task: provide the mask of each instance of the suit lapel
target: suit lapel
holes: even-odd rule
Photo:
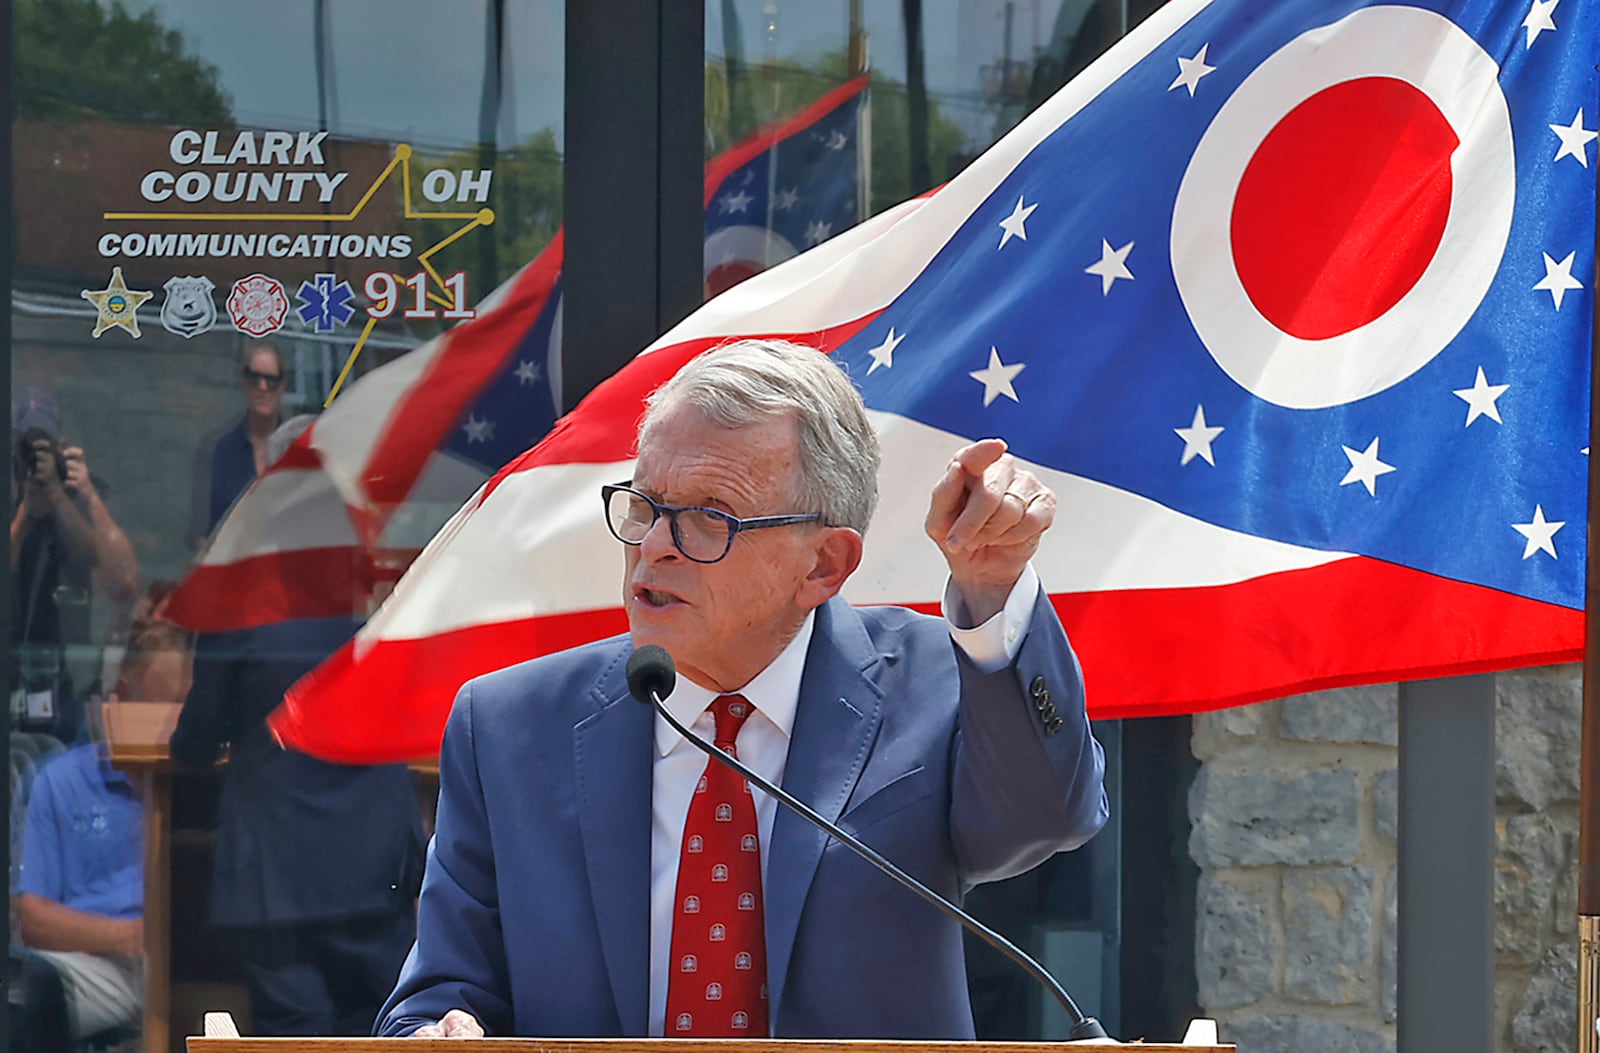
[[[621,672],[623,659],[617,658],[597,682],[593,694],[601,709],[574,726],[574,741],[577,802],[581,835],[602,951],[623,1036],[647,1035],[649,968],[652,720],[649,710],[630,699]]]
[[[837,821],[862,771],[880,723],[882,698],[864,672],[878,659],[859,617],[846,602],[836,598],[817,610],[817,623],[808,652],[782,786],[831,821]],[[773,1021],[777,1020],[803,906],[828,837],[781,805],[774,821],[765,888],[768,973]]]

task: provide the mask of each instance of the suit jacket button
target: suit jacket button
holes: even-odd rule
[[[1057,708],[1052,704],[1045,707],[1041,712],[1041,718],[1047,725],[1060,721]]]
[[[1045,730],[1047,735],[1053,735],[1061,731],[1064,721],[1058,716],[1046,724]]]
[[[1047,693],[1047,684],[1045,678],[1041,675],[1036,675],[1032,680],[1029,688],[1031,696],[1037,699]]]
[[[1048,689],[1035,696],[1034,702],[1036,709],[1042,713],[1051,701],[1051,695]]]

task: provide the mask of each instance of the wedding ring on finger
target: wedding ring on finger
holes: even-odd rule
[[[1007,497],[1015,498],[1019,501],[1023,515],[1026,516],[1032,505],[1043,496],[1043,492],[1035,492],[1031,496],[1025,497],[1021,494],[1014,491],[1007,490],[1002,497],[1002,502]]]

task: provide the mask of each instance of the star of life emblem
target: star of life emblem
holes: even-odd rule
[[[298,312],[300,320],[317,333],[333,333],[336,328],[348,324],[356,309],[349,304],[355,294],[348,281],[337,281],[333,273],[317,273],[313,280],[303,281],[296,295],[302,305]]]

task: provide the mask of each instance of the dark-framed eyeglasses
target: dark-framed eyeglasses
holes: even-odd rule
[[[282,374],[260,372],[246,366],[241,373],[247,386],[264,386],[272,391],[281,387],[284,381]]]
[[[608,528],[619,541],[632,546],[640,545],[657,520],[664,515],[668,517],[671,535],[678,551],[691,561],[710,564],[720,561],[727,555],[737,534],[744,531],[809,523],[823,523],[825,518],[819,513],[781,515],[740,518],[716,509],[696,506],[676,507],[663,504],[634,489],[630,480],[602,487],[601,492]]]

